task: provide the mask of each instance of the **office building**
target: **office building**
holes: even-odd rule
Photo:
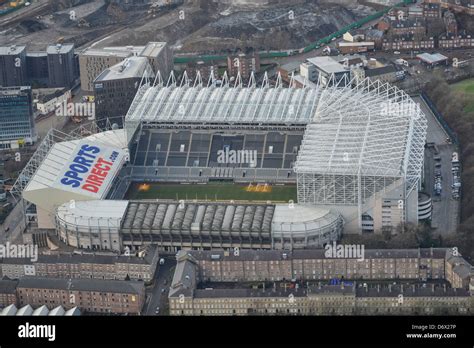
[[[0,47],[0,87],[9,87],[22,86],[26,84],[27,78],[27,71],[26,48],[25,46],[19,46],[13,45],[9,47]]]
[[[24,143],[32,143],[36,141],[36,137],[33,114],[31,87],[7,87],[5,88],[0,88],[0,148],[4,149],[13,148],[17,148]]]
[[[150,65],[146,57],[130,57],[108,69],[104,70],[97,78],[94,82],[94,88],[96,107],[96,117],[100,125],[108,119],[112,123],[123,124],[122,118],[125,116],[134,98],[143,77],[153,80],[154,74]]]
[[[148,59],[149,63],[151,66],[155,75],[160,72],[163,78],[166,80],[173,69],[173,54],[169,46],[166,42],[149,42],[144,48],[140,54],[140,57],[144,57]]]
[[[32,83],[39,82],[48,85],[49,72],[48,65],[48,54],[45,52],[30,52],[26,54],[27,72],[28,81]]]
[[[49,76],[49,83],[50,87],[72,87],[75,80],[75,69],[74,46],[73,44],[59,44],[55,45],[49,45],[47,48],[48,72]]]

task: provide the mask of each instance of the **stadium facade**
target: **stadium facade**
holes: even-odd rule
[[[356,83],[345,78],[327,85],[318,84],[302,88],[283,88],[280,77],[271,87],[266,76],[258,87],[253,76],[246,87],[238,76],[232,86],[226,78],[218,85],[212,80],[205,86],[199,77],[190,82],[185,75],[179,84],[172,74],[166,84],[158,73],[153,82],[144,78],[125,120],[124,128],[99,132],[92,130],[66,135],[52,130],[20,176],[12,191],[37,207],[37,228],[55,229],[63,242],[78,248],[123,250],[126,245],[135,248],[152,243],[168,250],[187,248],[205,249],[235,247],[266,249],[291,249],[317,247],[339,239],[342,233],[380,232],[406,222],[418,223],[418,191],[421,176],[427,124],[423,113],[408,95],[391,85],[367,80]],[[272,202],[162,201],[128,201],[123,199],[131,182],[158,182],[207,183],[215,180],[242,183],[297,184],[298,202],[278,203]],[[217,151],[254,151],[257,160],[250,163],[222,163],[217,157]]]

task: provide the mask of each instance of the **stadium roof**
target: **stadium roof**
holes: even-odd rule
[[[263,124],[306,124],[310,122],[314,113],[320,93],[319,88],[311,88],[301,89],[297,88],[243,87],[226,87],[180,86],[175,85],[167,86],[152,86],[143,85],[138,93],[126,117],[127,122],[134,121],[169,123],[232,123]]]
[[[327,209],[320,208],[312,206],[305,206],[297,204],[291,207],[287,204],[276,205],[275,212],[272,222],[272,233],[290,233],[292,234],[305,233],[312,230],[318,230],[336,223],[339,218],[340,220],[340,215]]]
[[[116,173],[120,170],[128,155],[128,151],[125,130],[113,130],[87,136],[81,139],[75,139],[54,130],[50,131],[24,169],[14,186],[13,192],[23,192],[23,198],[51,212],[60,204],[73,200],[82,200],[99,199],[104,198],[110,188]],[[94,153],[94,162],[86,167],[82,166],[80,170],[89,170],[81,175],[82,183],[78,187],[63,183],[66,173],[70,173],[72,167],[78,167],[76,161],[83,146],[92,146],[100,151]],[[83,187],[85,180],[98,160],[114,158],[113,163],[107,171],[106,175],[97,190],[88,190]],[[48,200],[44,199],[45,195],[48,195]]]
[[[295,166],[295,172],[300,173],[397,177],[407,177],[414,184],[421,174],[427,125],[427,121],[418,104],[402,91],[389,85],[378,82],[373,83],[366,79],[355,87],[327,88],[320,99],[312,124],[308,125]]]
[[[150,229],[167,230],[172,230],[215,231],[220,230],[238,232],[236,231],[270,232],[272,219],[274,211],[274,205],[215,204],[211,203],[189,203],[182,205],[170,203],[160,203],[145,201],[131,201],[128,206],[127,211],[123,220],[122,229],[131,230],[143,229],[149,231]]]
[[[77,228],[93,226],[99,228],[119,228],[127,207],[129,201],[111,200],[95,200],[85,202],[79,201],[72,205],[70,203],[66,203],[58,207],[57,212],[57,218],[62,222],[76,226]]]
[[[260,124],[306,125],[306,132],[295,167],[296,173],[312,173],[336,175],[356,175],[380,177],[406,177],[410,182],[408,190],[420,179],[427,124],[426,119],[419,106],[403,91],[386,83],[369,79],[348,81],[347,76],[338,81],[333,74],[324,87],[320,82],[304,88],[281,88],[280,82],[273,88],[269,88],[265,77],[261,87],[257,87],[252,77],[248,87],[243,87],[239,75],[232,88],[226,80],[220,88],[213,85],[204,88],[198,78],[193,84],[184,76],[179,87],[172,75],[166,85],[162,82],[142,85],[126,117],[128,133],[141,122],[212,124]],[[313,58],[307,61],[335,61],[327,56],[324,60]]]

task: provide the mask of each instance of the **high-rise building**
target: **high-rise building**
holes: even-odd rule
[[[33,83],[34,82],[43,82],[47,84],[48,79],[49,75],[48,70],[48,56],[46,52],[28,52],[26,56],[27,70],[27,75],[29,82]]]
[[[125,116],[134,98],[143,77],[154,78],[154,74],[150,65],[146,57],[131,57],[124,60],[124,61],[109,68],[100,74],[94,82],[94,87],[96,107],[96,117],[99,124],[109,119],[111,123],[115,123],[122,125],[121,117]]]
[[[138,47],[128,46],[129,47],[106,48],[101,49],[89,48],[79,54],[79,65],[81,84],[81,90],[92,92],[94,89],[94,80],[105,70],[121,62],[125,59],[129,57],[138,55],[143,49],[143,46]]]
[[[31,87],[22,86],[24,87],[8,87],[0,88],[0,148],[4,149],[9,148],[17,148],[23,143],[33,143],[36,139],[34,124]]]
[[[74,69],[74,44],[58,44],[56,45],[49,45],[47,48],[47,55],[49,75],[49,83],[50,87],[71,87],[75,79]]]
[[[25,46],[16,46],[15,45],[8,47],[0,47],[0,86],[6,87],[19,86],[25,85],[27,77],[26,50]]]
[[[141,57],[147,58],[156,76],[159,71],[164,79],[168,78],[169,75],[173,69],[173,55],[171,50],[166,42],[149,42],[140,54]]]
[[[173,68],[173,54],[166,42],[151,42],[144,46],[123,46],[99,48],[89,48],[80,53],[79,58],[79,66],[81,82],[81,89],[85,91],[94,91],[94,81],[104,70],[122,62],[125,59],[138,56],[147,58],[152,68],[155,76],[159,70],[165,82]]]

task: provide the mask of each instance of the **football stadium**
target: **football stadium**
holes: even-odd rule
[[[100,131],[95,124],[67,135],[53,129],[43,141],[14,186],[12,193],[28,202],[29,217],[37,231],[54,231],[62,242],[77,248],[122,251],[127,247],[135,250],[146,244],[156,244],[163,250],[227,248],[288,249],[319,247],[339,239],[343,233],[376,233],[396,227],[401,223],[418,221],[418,193],[422,171],[427,124],[424,114],[408,95],[391,85],[367,80],[332,80],[299,88],[282,86],[280,77],[272,87],[266,77],[259,86],[252,77],[246,86],[238,78],[232,83],[225,79],[218,85],[211,80],[205,85],[199,77],[190,82],[185,75],[179,84],[172,74],[165,84],[159,74],[153,81],[144,78],[121,129],[114,125]]]

